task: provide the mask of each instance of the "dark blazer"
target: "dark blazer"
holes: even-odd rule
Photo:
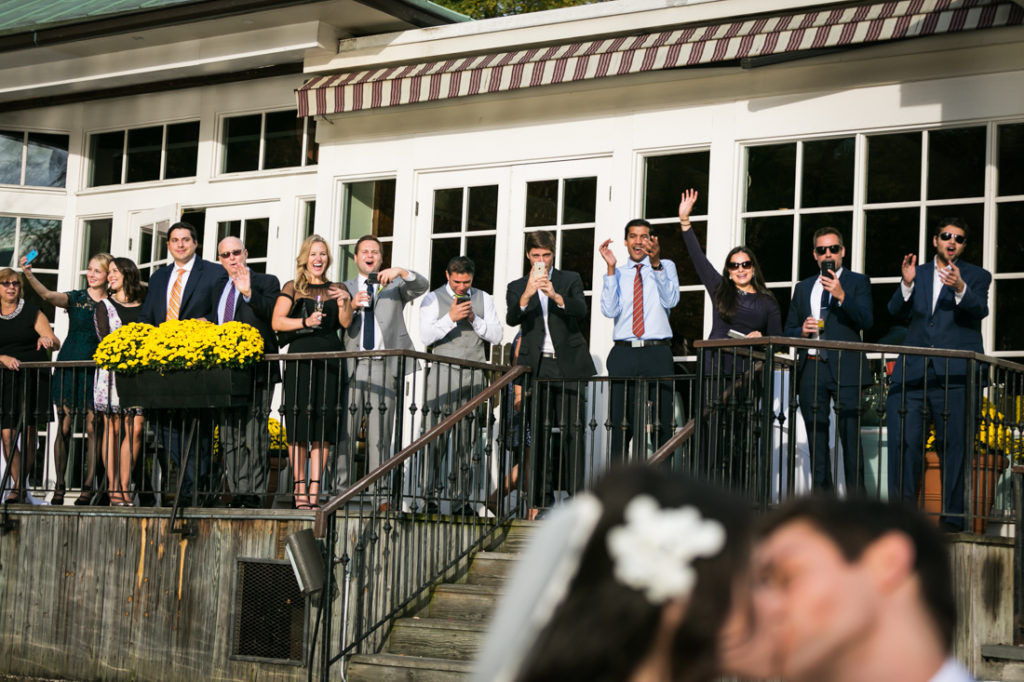
[[[988,297],[992,276],[987,270],[961,260],[956,263],[967,288],[961,302],[957,306],[953,287],[943,286],[932,313],[933,284],[935,268],[934,259],[925,264],[917,266],[913,290],[909,299],[904,301],[899,285],[888,305],[889,313],[898,321],[907,325],[908,329],[903,345],[930,348],[940,348],[984,352],[980,322],[989,314]],[[906,359],[906,382],[923,381],[925,373],[925,357],[908,355]],[[949,360],[949,374],[951,381],[962,382],[966,379],[967,361],[962,359]],[[946,360],[932,360],[936,374],[940,378],[946,374]],[[897,383],[903,380],[904,362],[896,361],[893,378]]]
[[[275,354],[279,352],[277,337],[271,326],[272,312],[281,289],[279,280],[276,276],[250,271],[251,296],[248,302],[240,294],[236,299],[234,320],[253,325],[264,339],[264,354]],[[210,305],[207,318],[218,323],[218,308],[221,296],[229,279],[227,272],[222,269],[222,274],[210,293]],[[271,383],[276,383],[282,380],[278,362],[272,362],[269,371]],[[256,379],[262,381],[267,373],[261,371]]]
[[[563,297],[565,305],[563,310],[549,301],[548,312],[548,324],[556,354],[556,362],[563,377],[590,377],[597,373],[586,341],[579,327],[579,321],[585,318],[588,311],[580,276],[575,272],[552,269],[550,278],[556,292]],[[530,366],[536,372],[540,363],[545,331],[542,309],[538,293],[532,296],[525,309],[521,310],[519,301],[526,288],[527,278],[523,277],[508,284],[506,296],[506,323],[511,326],[521,325],[522,341],[517,363]]]
[[[833,296],[826,314],[823,341],[862,342],[861,332],[873,326],[873,308],[869,281],[866,276],[844,268],[838,278],[846,295],[842,306]],[[825,363],[834,381],[838,378],[838,386],[866,386],[872,384],[873,380],[864,354],[844,352],[838,365],[832,361]],[[810,298],[812,289],[819,276],[814,275],[796,283],[784,330],[786,336],[801,338],[804,319],[812,315]],[[806,349],[798,349],[798,372],[802,370],[807,361]]]
[[[179,312],[179,319],[195,319],[199,318],[214,319],[208,317],[211,289],[215,287],[218,280],[224,273],[222,266],[204,260],[196,256],[194,265],[183,292]],[[166,302],[171,278],[175,269],[174,262],[155,271],[150,279],[147,293],[138,321],[152,324],[159,324],[166,321]]]

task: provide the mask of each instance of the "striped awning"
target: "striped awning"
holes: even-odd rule
[[[313,77],[296,91],[300,117],[350,112],[572,82],[759,57],[1020,24],[1024,23],[1024,8],[1009,0],[897,0],[785,15],[762,17],[634,35]]]

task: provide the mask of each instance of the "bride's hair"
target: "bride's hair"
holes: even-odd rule
[[[662,622],[662,611],[673,596],[652,604],[648,592],[625,585],[615,572],[624,555],[619,549],[614,557],[609,554],[608,532],[623,527],[629,534],[644,529],[643,525],[626,524],[625,511],[637,497],[650,496],[661,510],[671,513],[688,506],[699,512],[698,523],[713,527],[716,520],[724,532],[724,543],[713,545],[713,551],[697,553],[691,564],[696,578],[689,592],[683,620],[672,638],[670,670],[673,681],[693,682],[714,679],[718,666],[718,634],[731,608],[734,585],[747,568],[750,544],[751,516],[747,503],[720,490],[655,467],[644,466],[611,471],[591,492],[600,504],[600,515],[579,559],[578,568],[563,597],[515,676],[521,682],[557,681],[618,682],[628,679],[652,649]],[[693,541],[696,533],[681,533],[680,545]],[[649,584],[664,586],[662,575],[655,575]],[[642,574],[645,559],[627,556],[637,560]],[[686,560],[676,562],[684,572]]]

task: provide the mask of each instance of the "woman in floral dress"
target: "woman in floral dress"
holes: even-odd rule
[[[102,455],[107,478],[111,506],[133,506],[131,491],[131,475],[141,449],[144,430],[144,420],[141,409],[121,405],[117,393],[114,373],[98,367],[94,387],[95,410],[104,418]],[[137,266],[128,258],[114,258],[108,269],[109,296],[97,305],[94,316],[95,328],[98,341],[123,326],[138,320],[144,295]]]
[[[56,480],[51,505],[62,505],[64,500],[67,460],[76,418],[84,415],[86,436],[86,473],[77,504],[90,504],[96,472],[97,439],[95,433],[94,413],[92,408],[93,370],[86,367],[56,368],[51,386],[51,400],[58,408],[60,426],[54,446]],[[55,360],[62,361],[91,360],[97,344],[93,326],[93,315],[97,303],[107,296],[107,268],[113,257],[106,253],[97,253],[89,261],[86,273],[87,288],[64,292],[51,291],[35,277],[25,257],[20,258],[20,267],[28,283],[40,298],[53,306],[66,309],[69,316],[69,331]]]

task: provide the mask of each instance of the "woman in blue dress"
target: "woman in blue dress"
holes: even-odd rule
[[[84,415],[86,438],[86,471],[81,494],[75,504],[87,504],[91,501],[98,449],[93,406],[93,368],[89,367],[56,368],[51,385],[51,399],[58,409],[60,424],[54,447],[56,480],[51,505],[62,505],[64,501],[67,460],[76,419]],[[20,260],[20,265],[27,282],[41,299],[55,307],[67,309],[69,318],[68,334],[56,359],[60,361],[74,361],[91,360],[98,343],[93,321],[96,304],[107,296],[107,270],[113,256],[106,253],[97,253],[90,259],[86,273],[86,288],[64,292],[51,291],[33,275],[32,266],[23,256]]]

